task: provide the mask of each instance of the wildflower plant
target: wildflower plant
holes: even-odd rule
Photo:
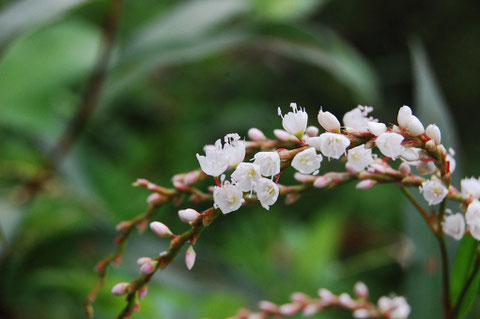
[[[151,192],[146,213],[118,224],[119,235],[116,239],[117,250],[99,262],[96,267],[100,277],[87,299],[85,305],[88,315],[93,318],[93,302],[104,283],[109,265],[120,263],[129,236],[137,226],[142,232],[149,223],[151,232],[162,238],[170,238],[169,249],[153,257],[140,257],[137,262],[141,273],[134,281],[117,283],[112,289],[112,294],[126,297],[126,305],[117,318],[127,318],[140,309],[140,300],[146,296],[149,282],[154,274],[168,266],[184,246],[188,246],[185,256],[186,267],[190,270],[194,267],[196,256],[194,248],[201,234],[215,219],[237,211],[245,205],[260,205],[267,210],[283,196],[288,204],[295,202],[306,192],[316,188],[328,189],[356,181],[356,188],[362,190],[369,189],[378,184],[391,183],[397,185],[416,208],[439,243],[442,265],[443,297],[441,302],[445,319],[459,318],[460,309],[480,267],[478,257],[473,269],[454,300],[451,292],[445,240],[447,236],[459,241],[466,235],[480,242],[480,180],[472,177],[461,180],[460,191],[451,184],[455,163],[452,151],[448,151],[442,143],[440,128],[433,123],[425,127],[408,106],[400,107],[396,125],[387,125],[372,117],[373,107],[359,106],[344,115],[343,126],[333,113],[320,109],[317,118],[320,128],[308,125],[308,113],[292,102],[292,111],[285,114],[278,108],[283,128],[274,130],[275,139],[267,138],[260,129],[252,128],[248,131],[248,140],[244,140],[238,133],[231,133],[204,148],[205,155],[196,154],[200,169],[175,175],[172,179],[173,187],[167,188],[144,179],[138,179],[133,185],[147,188]],[[408,318],[412,310],[405,297],[393,295],[383,296],[377,301],[370,301],[368,287],[359,281],[354,288],[354,294],[342,293],[338,296],[323,287],[318,292],[318,296],[310,297],[302,293],[293,293],[290,302],[281,305],[266,301],[260,302],[258,311],[242,309],[233,318],[284,318],[298,315],[311,316],[330,307],[351,311],[353,318],[379,318],[402,319]],[[189,225],[183,234],[174,234],[167,225],[153,219],[158,208],[168,202],[173,202],[181,208],[178,212],[179,220]],[[322,161],[345,159],[345,171],[325,172],[322,165]],[[288,168],[295,170],[296,185],[285,185],[280,182],[281,174]],[[453,212],[445,207],[448,200],[459,202],[459,212]],[[204,179],[212,179],[212,185],[202,191],[196,185]],[[408,188],[423,193],[424,204],[416,200]],[[193,206],[206,202],[212,205],[200,213]]]

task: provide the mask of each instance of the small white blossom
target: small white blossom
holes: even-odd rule
[[[411,108],[405,105],[399,109],[399,111],[397,117],[397,121],[398,123],[401,128],[405,128],[408,124],[412,115],[412,111]]]
[[[363,170],[364,169],[374,161],[372,154],[372,150],[371,149],[367,149],[364,144],[363,144],[348,150],[348,162],[354,170],[359,171]]]
[[[475,220],[480,220],[480,203],[478,200],[474,200],[468,205],[465,217],[468,225],[469,224]]]
[[[265,209],[269,210],[269,206],[273,205],[276,201],[279,195],[279,188],[277,184],[267,178],[261,178],[255,183],[254,187],[257,197],[261,204]]]
[[[413,136],[417,136],[424,133],[425,131],[423,124],[421,122],[416,116],[412,115],[412,111],[409,106],[404,106],[402,107],[401,107],[398,114],[397,119],[399,126]]]
[[[427,126],[426,131],[427,136],[434,140],[436,144],[440,144],[441,142],[441,132],[438,126],[434,124],[431,124]]]
[[[310,137],[313,137],[318,136],[319,132],[319,129],[315,126],[308,126],[305,133]]]
[[[259,152],[255,154],[253,163],[260,167],[260,171],[263,176],[274,176],[280,172],[280,157],[277,151],[272,151],[270,152]]]
[[[388,157],[395,158],[401,155],[404,149],[404,148],[401,144],[405,137],[397,133],[392,133],[388,132],[382,134],[376,138],[375,142],[382,154]]]
[[[474,219],[467,224],[469,229],[470,233],[474,239],[480,241],[480,219]]]
[[[427,180],[429,181],[424,181],[422,184],[421,190],[425,199],[431,207],[432,204],[433,205],[439,204],[446,197],[448,193],[448,189],[438,180]]]
[[[290,106],[292,108],[292,112],[289,112],[283,116],[282,115],[280,107],[278,109],[278,113],[282,118],[282,124],[285,130],[289,133],[295,136],[300,139],[302,139],[307,126],[308,115],[305,110],[297,107],[296,103],[291,103]]]
[[[252,163],[247,163],[243,162],[238,165],[236,169],[232,174],[231,177],[236,183],[240,189],[244,192],[250,192],[253,188],[253,183],[259,180],[261,176],[260,166],[256,164]]]
[[[339,159],[346,152],[346,148],[350,145],[350,140],[345,136],[341,134],[326,132],[317,137],[310,138],[307,140],[307,144],[314,147],[318,150],[325,156],[329,158]]]
[[[389,314],[388,318],[395,319],[406,319],[410,315],[411,309],[407,302],[405,298],[399,296],[391,298],[383,296],[379,299],[378,304],[379,309],[382,314]]]
[[[228,168],[229,162],[229,157],[222,148],[220,139],[216,141],[215,146],[206,146],[205,151],[206,155],[202,156],[197,153],[196,156],[199,162],[201,168],[204,173],[211,176],[219,176]]]
[[[476,198],[480,198],[480,180],[476,178],[472,177],[470,178],[466,178],[461,180],[461,193],[464,195],[468,196],[472,196]]]
[[[263,132],[257,128],[250,128],[247,134],[250,139],[250,140],[255,141],[260,141],[266,139],[266,138]]]
[[[386,126],[384,123],[374,122],[371,121],[367,123],[368,129],[373,135],[378,136],[386,132]]]
[[[304,174],[310,174],[319,169],[321,164],[322,159],[322,155],[316,153],[315,147],[311,147],[307,149],[296,154],[292,161],[291,166],[301,173]]]
[[[229,166],[235,166],[242,162],[245,157],[246,147],[245,142],[240,140],[240,136],[236,133],[231,133],[226,135],[224,139],[225,143],[224,147],[224,151],[229,160]]]
[[[416,167],[417,172],[422,175],[431,174],[433,174],[436,170],[437,168],[434,162],[432,161],[427,162],[421,161],[420,160]]]
[[[231,212],[239,209],[244,201],[242,192],[238,186],[230,183],[227,181],[221,187],[215,186],[213,194],[214,200],[214,207],[220,209],[223,214],[227,214]]]
[[[442,226],[444,233],[452,237],[456,240],[460,240],[463,236],[465,231],[465,220],[462,214],[460,213],[456,213],[456,214],[448,216],[445,219],[442,223]]]
[[[343,120],[344,125],[349,129],[353,129],[359,131],[368,131],[368,123],[374,119],[368,116],[368,114],[373,111],[373,107],[359,105],[355,108],[344,115]]]
[[[338,133],[340,132],[340,123],[336,117],[335,115],[334,115],[330,112],[324,112],[321,108],[320,110],[317,117],[319,124],[327,131]]]

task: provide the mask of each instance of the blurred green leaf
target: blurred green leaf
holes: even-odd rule
[[[328,0],[294,0],[296,1],[288,0],[250,0],[253,6],[255,13],[264,19],[278,21],[300,19],[312,13],[321,6],[328,2]]]

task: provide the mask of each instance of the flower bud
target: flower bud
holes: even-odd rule
[[[386,125],[383,123],[373,122],[369,121],[367,125],[368,125],[368,129],[373,135],[378,136],[386,132]]]
[[[195,262],[196,256],[196,254],[194,250],[192,245],[190,245],[186,252],[185,261],[186,266],[190,271],[193,267]]]
[[[368,298],[369,294],[369,292],[368,288],[365,283],[361,282],[357,282],[354,287],[354,291],[356,295],[360,298],[364,299]]]
[[[138,294],[139,299],[141,300],[147,295],[148,291],[148,287],[145,286],[145,287],[140,288]]]
[[[421,122],[416,116],[412,115],[406,127],[405,128],[408,133],[413,136],[417,136],[423,134],[425,131],[423,124]]]
[[[123,231],[128,229],[131,225],[131,223],[127,221],[124,221],[120,222],[120,223],[116,225],[116,230],[119,231]]]
[[[187,209],[178,211],[178,215],[181,221],[186,223],[190,223],[194,221],[198,218],[200,214],[195,210],[190,208]]]
[[[158,264],[158,262],[153,260],[148,262],[147,262],[142,265],[140,270],[143,275],[148,275],[154,272]]]
[[[303,316],[308,317],[315,315],[319,310],[319,309],[318,305],[314,304],[309,304],[305,306],[302,312]]]
[[[304,303],[308,301],[308,296],[305,294],[301,292],[294,292],[290,297],[291,301],[297,303]]]
[[[331,182],[331,178],[323,176],[320,176],[316,178],[313,184],[314,187],[319,188],[323,188],[327,186]]]
[[[324,304],[325,303],[326,305],[330,305],[336,302],[337,301],[337,297],[330,291],[322,288],[318,290],[318,294]]]
[[[365,190],[372,188],[376,183],[376,181],[369,179],[365,179],[367,180],[363,180],[356,185],[356,189]]]
[[[350,308],[354,308],[356,304],[356,302],[352,299],[350,295],[346,293],[342,293],[338,298],[340,304],[345,307]]]
[[[298,181],[298,182],[305,183],[311,183],[315,181],[316,177],[311,175],[307,175],[296,172],[294,175],[294,179]]]
[[[201,172],[198,170],[193,170],[195,171],[191,171],[185,174],[184,179],[183,177],[184,184],[189,185],[191,185],[198,181],[199,177],[201,176]]]
[[[309,137],[313,137],[318,136],[319,132],[319,129],[315,126],[311,126],[307,127],[305,134],[306,133]]]
[[[141,266],[146,263],[152,261],[152,258],[148,257],[142,257],[137,260],[137,265]]]
[[[281,141],[285,142],[290,140],[291,136],[287,131],[280,129],[275,129],[273,132],[276,138]]]
[[[402,162],[399,167],[399,171],[403,174],[407,175],[411,173],[411,168],[409,164],[405,162]]]
[[[134,306],[133,312],[135,312],[135,313],[140,311],[140,303],[137,301]]]
[[[162,201],[162,196],[158,193],[153,193],[148,196],[147,201],[148,204],[157,204]]]
[[[285,316],[291,316],[293,315],[300,310],[300,305],[293,303],[288,303],[280,306],[279,310],[280,314],[284,315]]]
[[[158,236],[160,237],[164,237],[171,236],[172,234],[172,233],[168,227],[164,224],[160,222],[156,221],[151,223],[150,222],[150,227],[153,232]]]
[[[266,139],[266,138],[263,132],[260,130],[256,128],[250,128],[247,134],[248,134],[249,139],[253,141],[260,141]]]
[[[262,301],[259,303],[259,307],[262,311],[270,313],[274,313],[278,312],[278,308],[280,308],[275,304],[269,301]]]
[[[112,289],[111,291],[113,295],[119,296],[125,294],[129,285],[130,284],[126,282],[123,282],[116,284]]]
[[[425,143],[425,148],[428,152],[432,153],[436,151],[437,147],[437,146],[434,140],[430,140]]]
[[[397,121],[400,127],[402,128],[406,128],[410,119],[412,115],[412,111],[411,108],[405,105],[404,104],[399,110],[397,117]]]
[[[320,110],[317,117],[319,123],[325,130],[330,132],[339,133],[340,131],[340,123],[336,117],[331,113],[327,111],[328,112],[323,112],[321,108]]]
[[[431,162],[420,162],[416,167],[417,172],[422,175],[431,174],[435,172],[436,168],[434,162],[429,161]]]
[[[427,126],[426,131],[427,136],[431,138],[436,144],[440,144],[441,142],[441,132],[438,126],[434,124],[431,124]]]
[[[353,312],[353,318],[358,319],[364,319],[371,318],[371,316],[368,310],[366,309],[358,309]]]

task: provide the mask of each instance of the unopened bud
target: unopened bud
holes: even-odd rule
[[[291,301],[295,303],[304,303],[308,301],[308,296],[305,294],[301,292],[294,292],[290,297]]]
[[[442,157],[446,157],[447,156],[447,152],[444,146],[442,145],[444,144],[441,144],[437,146],[437,150],[441,153],[439,154],[442,154]],[[452,150],[451,148],[448,150]],[[452,155],[454,155],[453,153]]]
[[[434,162],[430,161],[428,162],[420,162],[416,167],[417,172],[422,175],[431,174],[435,172],[436,168]]]
[[[275,304],[269,301],[261,301],[259,304],[259,308],[263,311],[265,312],[274,313],[278,312],[278,308],[280,308]]]
[[[356,189],[365,190],[372,188],[376,183],[376,181],[369,179],[368,179],[360,181],[356,186]]]
[[[158,193],[153,193],[148,196],[147,201],[148,204],[157,204],[161,202],[162,198],[162,196]]]
[[[190,271],[193,267],[195,262],[196,256],[196,254],[194,250],[192,245],[190,245],[186,252],[185,261],[186,266]]]
[[[164,224],[160,222],[156,221],[151,223],[150,222],[150,227],[153,232],[158,236],[160,237],[164,237],[171,236],[172,234],[172,233],[168,227]]]
[[[317,117],[319,124],[327,131],[335,133],[340,133],[340,123],[336,117],[335,115],[334,115],[330,112],[323,112],[321,108],[320,110]]]
[[[294,175],[295,180],[296,180],[302,183],[312,183],[317,177],[311,175],[307,175],[296,172]]]
[[[327,186],[328,186],[331,181],[331,178],[323,176],[320,176],[316,178],[313,184],[314,187],[319,188],[323,188]]]
[[[200,214],[195,210],[190,208],[186,208],[188,209],[180,210],[178,211],[178,215],[181,221],[186,223],[190,223],[194,221],[198,218]]]
[[[405,128],[408,133],[413,136],[417,136],[423,134],[425,131],[424,127],[422,123],[416,116],[412,115],[406,127]]]
[[[318,305],[314,304],[309,304],[305,306],[302,312],[303,316],[308,317],[315,315],[319,310],[319,309]]]
[[[356,295],[360,298],[364,299],[368,298],[369,294],[369,292],[368,288],[365,283],[361,282],[357,282],[354,287],[354,291]]]
[[[293,303],[288,303],[280,306],[279,310],[280,314],[284,315],[285,316],[291,316],[297,313],[300,309],[300,305]]]
[[[434,140],[432,139],[428,141],[425,144],[425,148],[427,151],[432,153],[436,151],[437,147],[437,146]]]
[[[405,129],[408,124],[412,115],[412,111],[410,107],[403,105],[399,110],[397,117],[397,121],[400,127]]]
[[[440,144],[441,142],[441,132],[438,126],[434,124],[431,124],[427,126],[426,131],[427,136],[431,138],[436,144]]]
[[[137,265],[141,266],[146,263],[152,261],[152,258],[148,257],[142,257],[138,259],[137,260]]]
[[[402,162],[399,167],[399,171],[403,174],[407,175],[411,173],[411,168],[409,164],[405,162]]]
[[[300,198],[300,194],[296,193],[289,193],[291,194],[287,194],[285,198],[285,203],[286,205],[290,205],[294,203]]]
[[[352,308],[355,307],[356,303],[351,297],[350,295],[346,293],[342,293],[338,298],[339,303],[343,306],[348,308]]]
[[[318,290],[318,294],[324,304],[328,305],[332,304],[336,302],[337,298],[332,292],[326,289],[323,288]]]
[[[264,319],[264,316],[260,313],[250,313],[246,319]],[[245,317],[241,317],[239,318],[243,318]]]
[[[197,170],[193,170],[195,171],[191,171],[185,174],[184,179],[184,184],[189,185],[196,183],[201,175],[201,171]]]
[[[141,178],[139,179],[137,179],[133,184],[133,186],[138,186],[147,187],[149,183],[149,181],[145,179]]]
[[[123,231],[128,229],[131,225],[131,223],[127,221],[124,221],[120,222],[120,223],[116,225],[116,230],[119,231]]]
[[[378,163],[374,163],[370,165],[370,169],[374,171],[375,172],[380,173],[382,174],[386,172],[386,167],[382,164]]]
[[[116,284],[112,289],[111,291],[113,295],[119,296],[125,294],[129,285],[130,284],[126,282],[123,282]]]
[[[308,135],[309,137],[313,137],[318,136],[319,132],[319,129],[315,126],[311,126],[307,127],[307,128],[305,132],[307,136]]]
[[[364,309],[358,309],[353,312],[353,318],[358,319],[364,319],[371,318],[371,316],[368,310]]]
[[[139,289],[138,296],[141,301],[147,294],[148,292],[148,287],[143,287]]]
[[[258,141],[266,139],[266,138],[263,132],[260,130],[256,128],[250,128],[247,134],[248,134],[249,139],[253,141]]]
[[[133,312],[139,312],[140,310],[140,303],[137,301],[134,306]]]
[[[347,161],[345,165],[345,167],[348,172],[353,174],[358,173],[358,170],[355,169],[350,162]]]
[[[154,272],[158,264],[158,262],[153,260],[148,262],[147,262],[142,265],[140,270],[143,275],[148,275]]]
[[[386,132],[386,126],[384,123],[372,122],[368,122],[368,129],[373,135],[378,136]]]
[[[291,135],[287,131],[279,129],[275,129],[273,132],[276,138],[281,141],[285,142],[290,140]]]

